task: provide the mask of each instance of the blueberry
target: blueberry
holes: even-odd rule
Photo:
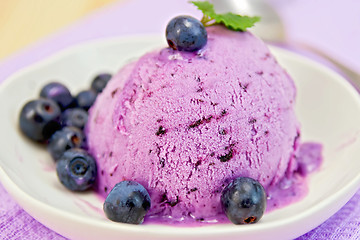
[[[146,214],[150,208],[151,204],[150,196],[144,187],[140,184],[134,181],[123,181],[117,184],[116,184],[107,197],[104,203],[103,208],[106,215],[110,220],[117,222],[127,223],[134,224],[138,224],[142,223],[144,218]]]
[[[172,19],[168,24],[166,28],[166,37],[168,44],[172,49],[182,51],[190,51],[188,52],[196,51],[202,48],[206,45],[207,41],[207,32],[205,28],[202,23],[198,20],[190,16],[179,16]]]
[[[96,163],[93,157],[88,153],[84,150],[76,148],[72,148],[74,149],[67,150],[62,156],[56,163],[56,167],[57,175],[60,181],[64,186],[70,190],[75,191],[84,191],[92,187],[95,182],[97,172],[97,168]]]
[[[263,215],[265,211],[266,207],[266,194],[264,189],[262,185],[257,181],[251,178],[241,177],[234,180],[228,185],[223,189],[221,197],[221,204],[223,209],[229,220],[235,224],[246,224],[255,223],[259,221]]]
[[[72,148],[84,148],[85,146],[85,137],[82,131],[79,129],[75,127],[64,127],[64,128],[54,133],[52,137],[50,139],[47,149],[50,154],[54,160],[58,160],[63,154],[66,150],[68,150]]]
[[[61,115],[60,121],[63,127],[64,126],[72,126],[76,127],[80,129],[83,129],[87,122],[88,118],[88,114],[84,109],[80,108],[75,108],[71,109],[68,109],[64,111]]]
[[[59,107],[53,100],[49,99],[40,98],[40,99],[27,102],[23,107],[20,113],[19,122],[20,128],[23,133],[29,138],[35,141],[40,142],[44,142],[48,140],[54,132],[60,129],[59,119],[61,112]]]
[[[97,95],[97,93],[93,90],[84,90],[86,91],[81,91],[76,97],[76,103],[78,107],[82,108],[87,111],[93,104],[95,102]]]
[[[52,82],[44,86],[40,92],[40,97],[51,99],[58,103],[58,104],[62,110],[63,110],[69,107],[73,102],[73,98],[70,92],[67,87],[60,83],[56,82]]]
[[[112,75],[110,74],[104,73],[96,76],[92,82],[91,87],[91,89],[98,93],[102,92],[103,90],[106,86],[108,82],[111,79]]]

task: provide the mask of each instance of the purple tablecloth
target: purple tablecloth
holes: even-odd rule
[[[197,16],[202,15],[185,0],[131,0],[119,2],[107,7],[56,33],[18,53],[0,62],[0,82],[19,69],[42,59],[68,46],[88,40],[99,38],[144,33],[163,33],[167,22],[171,17],[177,14],[191,14]],[[289,41],[294,48],[294,42],[306,43],[318,48],[360,73],[360,0],[334,0],[330,1],[324,0],[268,0],[278,11],[284,20]],[[66,239],[40,224],[18,206],[0,184],[0,239]],[[342,209],[320,226],[298,239],[360,239],[360,190]]]

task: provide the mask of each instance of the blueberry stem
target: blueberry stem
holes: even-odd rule
[[[215,20],[212,18],[206,15],[204,15],[201,20],[201,23],[205,26],[203,27],[207,27],[212,26],[217,24]]]

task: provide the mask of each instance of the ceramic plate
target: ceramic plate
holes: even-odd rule
[[[311,230],[326,220],[344,205],[358,189],[360,184],[360,144],[359,140],[360,128],[360,97],[347,81],[332,71],[312,61],[287,51],[276,48],[270,48],[278,60],[294,79],[298,89],[296,111],[302,126],[302,139],[320,142],[324,145],[324,162],[320,171],[309,177],[309,194],[301,201],[284,208],[265,215],[259,223],[251,225],[237,226],[230,224],[223,224],[201,227],[180,227],[157,225],[142,225],[138,226],[116,223],[107,220],[102,211],[102,200],[92,193],[76,194],[68,191],[58,182],[53,161],[45,150],[25,139],[18,130],[18,115],[21,108],[26,101],[37,97],[41,87],[51,80],[58,80],[69,86],[74,93],[88,87],[93,76],[104,71],[115,73],[124,64],[148,51],[165,45],[163,38],[155,36],[136,36],[126,38],[102,40],[73,47],[18,72],[1,84],[0,97],[0,109],[1,113],[0,136],[0,179],[7,190],[26,211],[40,222],[62,235],[72,239],[129,239],[133,240],[156,239],[254,239],[288,239],[297,237]]]

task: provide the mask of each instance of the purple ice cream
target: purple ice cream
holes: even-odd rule
[[[303,196],[306,189],[302,175],[296,173],[298,166],[296,155],[299,147],[299,125],[294,112],[296,90],[293,80],[277,62],[263,42],[248,32],[234,32],[220,26],[208,27],[208,44],[197,53],[181,52],[167,48],[146,54],[137,61],[126,66],[110,81],[105,89],[98,97],[90,112],[87,131],[89,149],[97,161],[98,167],[97,190],[102,196],[106,196],[115,184],[123,180],[137,181],[147,189],[151,197],[151,208],[145,220],[180,222],[202,221],[206,222],[221,221],[225,218],[220,205],[221,190],[232,180],[241,176],[254,178],[264,186],[269,196],[282,189],[291,189],[291,198],[284,197],[283,202],[290,202]],[[284,182],[296,183],[294,188],[281,187]],[[275,205],[282,205],[277,201]]]

